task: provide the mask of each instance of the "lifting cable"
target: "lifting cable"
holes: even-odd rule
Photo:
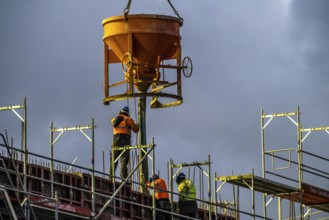
[[[136,104],[137,106],[136,101],[136,96],[134,96],[134,114],[135,118],[134,118],[136,122],[138,120],[137,109]],[[129,108],[130,110],[130,105],[129,98],[127,95],[126,99],[127,105]],[[136,144],[137,146],[138,136],[139,135],[136,135],[136,139],[135,142],[136,140]],[[128,90],[128,83],[126,84],[127,86],[127,92]]]
[[[135,118],[136,122],[138,118],[137,119],[137,114],[136,110],[137,112],[136,108],[137,110],[136,105],[136,98],[134,95],[134,110]],[[130,97],[126,96],[126,102],[129,109],[130,109],[130,105],[129,98]],[[129,88],[129,83],[130,82],[126,83],[126,89],[128,90],[126,90],[128,94]],[[137,146],[138,137],[136,134],[136,144]],[[132,144],[131,146],[133,146]]]
[[[173,5],[170,0],[167,0],[169,4],[173,10],[175,14],[176,14],[180,21],[180,24],[182,27],[183,23],[183,18],[181,18],[178,12]]]
[[[136,162],[137,165],[139,159],[138,155],[135,150],[131,153],[130,151],[130,153],[132,157],[132,161],[131,159],[129,163],[130,165],[130,169],[132,170],[134,166],[135,162]],[[136,97],[134,95],[134,113],[136,122],[138,120],[137,115],[136,101]],[[127,95],[126,99],[127,105],[128,106],[130,110],[131,109],[130,106],[129,98]],[[138,135],[135,135],[135,144],[137,147],[138,143]],[[128,93],[128,82],[126,85],[127,91]],[[139,176],[137,176],[137,181],[139,181]],[[133,142],[132,144],[131,142],[131,146],[134,146]],[[131,177],[133,181],[134,180],[133,177]]]
[[[128,0],[128,2],[126,8],[124,10],[124,15],[126,22],[127,20],[127,16],[129,12],[131,3],[131,0]]]

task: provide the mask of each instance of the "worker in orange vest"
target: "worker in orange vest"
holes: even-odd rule
[[[157,209],[161,209],[169,212],[171,211],[171,207],[169,199],[169,194],[167,188],[166,182],[161,177],[160,179],[158,175],[154,174],[155,175],[149,177],[149,181],[146,182],[147,187],[152,189],[154,190],[155,202],[155,206]],[[170,219],[170,213],[167,213],[156,210],[156,219],[163,220],[165,220]]]
[[[133,119],[130,117],[129,112],[129,108],[130,107],[126,106],[122,108],[117,116],[111,120],[111,122],[113,126],[113,138],[112,147],[114,146],[118,147],[129,146],[131,145],[131,130],[136,133],[139,131],[139,125],[135,123]],[[120,173],[121,178],[125,179],[128,175],[128,165],[130,157],[130,152],[129,148],[128,150],[115,150],[114,153],[114,160],[116,160],[119,155],[122,154],[120,158],[120,162],[121,166]],[[113,163],[112,158],[112,150],[110,155],[111,167],[114,164],[114,174],[116,169],[117,168],[118,162]],[[112,173],[112,168],[110,168],[110,173],[111,177],[115,175]]]

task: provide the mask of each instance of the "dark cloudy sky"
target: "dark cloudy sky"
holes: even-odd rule
[[[156,169],[165,174],[168,159],[172,158],[175,163],[199,161],[204,161],[211,155],[213,172],[223,175],[250,173],[253,168],[260,177],[262,172],[261,157],[260,116],[261,108],[267,113],[293,112],[300,106],[302,113],[301,120],[304,127],[316,127],[329,125],[329,89],[328,85],[329,77],[329,1],[324,0],[171,0],[175,7],[184,19],[184,24],[181,29],[183,56],[191,56],[194,68],[192,78],[183,78],[183,89],[184,105],[167,109],[147,109],[147,138],[150,143],[153,136],[157,144],[156,155]],[[102,20],[108,17],[122,14],[127,2],[110,0],[58,0],[54,1],[34,0],[23,1],[13,0],[1,0],[0,5],[0,106],[21,104],[27,96],[28,114],[28,150],[49,156],[50,121],[54,121],[54,127],[87,125],[93,117],[96,125],[96,165],[99,170],[102,166],[102,151],[105,151],[107,158],[112,137],[109,121],[126,102],[122,101],[106,106],[102,104],[103,63]],[[90,166],[90,144],[80,133],[75,134],[65,134],[55,146],[55,157],[69,162],[78,157],[77,164]],[[166,0],[133,0],[129,14],[162,14],[176,16]],[[14,137],[14,145],[20,146],[19,120],[11,111],[0,112],[0,133],[8,129],[9,136]],[[326,142],[311,147],[323,155],[328,152],[329,137],[325,137]],[[275,132],[269,138],[275,142],[291,138]],[[279,147],[296,147],[296,131],[292,124],[292,145]],[[129,104],[134,112],[134,103],[132,99]]]

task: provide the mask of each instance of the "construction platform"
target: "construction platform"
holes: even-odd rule
[[[31,163],[27,163],[26,193],[25,194],[22,180],[24,164],[22,161],[1,155],[0,158],[0,208],[0,213],[1,219],[26,219],[23,206],[29,206],[30,212],[28,219],[63,219],[68,220],[93,219],[92,180],[92,176],[87,173],[69,173],[62,171],[54,170],[53,175],[53,182],[51,178],[50,168],[45,164],[43,165]],[[111,197],[114,189],[113,184],[109,179],[99,176],[95,176],[95,188],[94,211],[97,213],[103,208],[105,209],[97,219],[134,219],[147,220],[152,219],[152,197],[150,194],[133,191],[131,185],[124,185],[115,196],[115,203],[111,203],[107,208],[103,206]],[[208,219],[208,210],[202,209],[198,209],[198,215],[199,219]],[[233,216],[217,214],[217,220],[235,220]],[[116,190],[120,187],[121,183],[116,182]],[[51,192],[52,186],[55,193],[52,197]],[[216,219],[214,212],[211,219]],[[14,212],[17,217],[12,217]]]
[[[300,203],[306,206],[320,210],[329,213],[329,191],[325,189],[305,183],[302,183],[302,187],[301,190],[278,182],[260,177],[253,174],[246,174],[242,175],[226,176],[221,176],[216,179],[224,183],[228,183],[242,187],[246,188],[269,195],[277,196],[291,201]]]

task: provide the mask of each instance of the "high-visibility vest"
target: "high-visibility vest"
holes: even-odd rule
[[[196,200],[196,190],[194,185],[191,180],[185,179],[179,183],[178,188],[179,197],[179,201],[191,201]]]
[[[113,134],[131,134],[131,127],[134,123],[133,119],[125,115],[121,114],[119,115],[124,118],[118,126],[113,128]],[[114,122],[115,118],[113,118],[112,120],[112,124]]]
[[[164,180],[160,178],[155,180],[153,186],[154,184],[155,199],[162,199],[169,198],[169,195],[167,191],[167,186]]]

